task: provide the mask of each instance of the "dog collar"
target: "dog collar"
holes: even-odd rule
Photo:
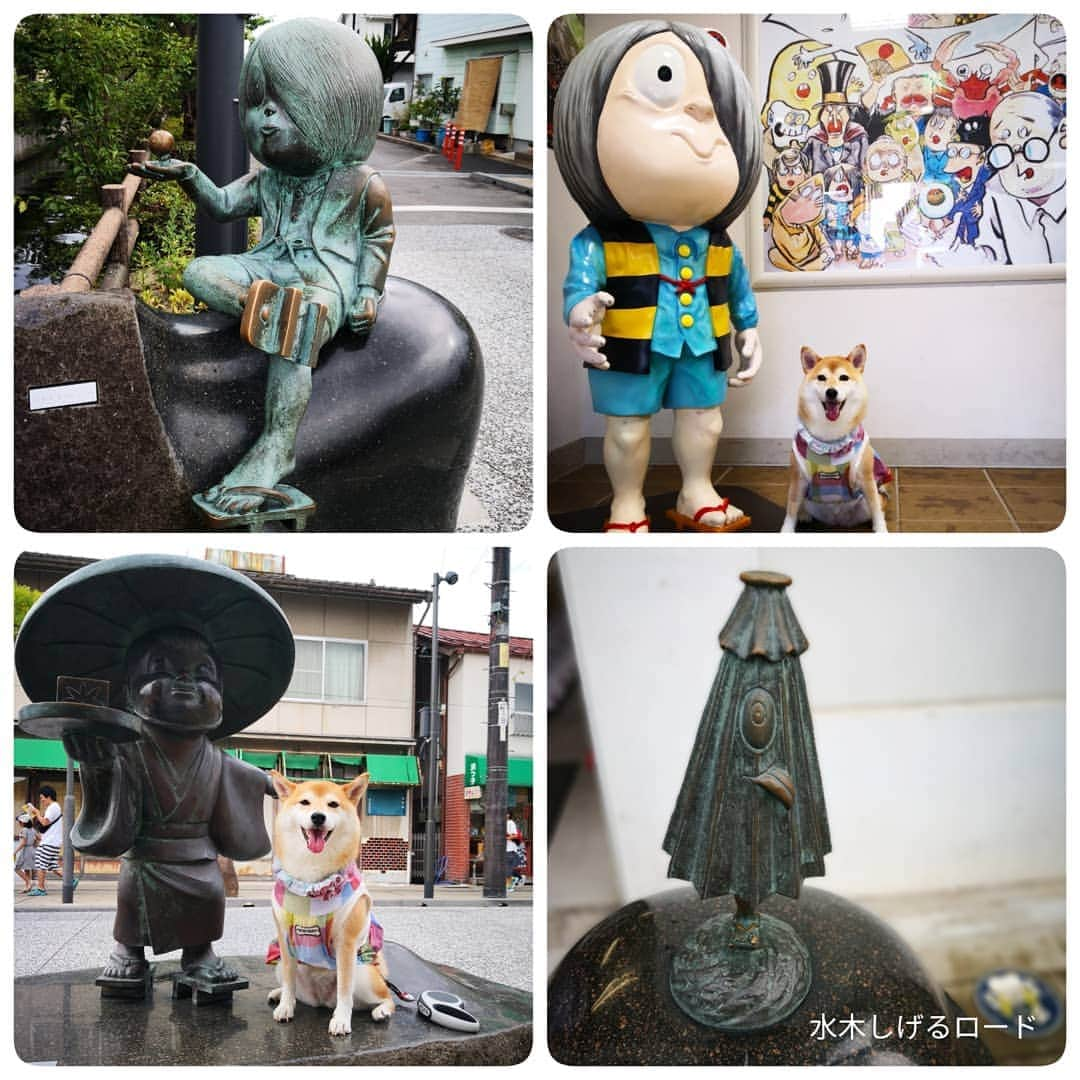
[[[797,429],[796,441],[801,440],[808,449],[817,454],[826,455],[834,457],[845,453],[850,449],[863,441],[865,437],[863,426],[860,424],[855,430],[847,433],[835,441],[828,441],[820,439],[813,435],[802,425]]]
[[[312,882],[296,878],[281,867],[280,863],[275,859],[272,865],[272,869],[275,879],[289,892],[299,896],[306,896],[328,901],[340,896],[348,885],[355,890],[363,887],[363,877],[355,862],[351,862],[344,868],[318,881]]]

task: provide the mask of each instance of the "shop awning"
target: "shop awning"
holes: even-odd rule
[[[43,769],[61,771],[66,770],[67,756],[62,741],[30,738],[14,738],[14,768]],[[74,768],[78,769],[77,761]]]
[[[284,758],[286,775],[295,772],[303,772],[307,773],[314,772],[322,773],[322,761],[323,755],[302,753],[284,753]]]
[[[340,764],[359,766],[362,760],[363,755],[352,755],[331,753],[331,761]]]
[[[259,768],[266,769],[276,768],[278,764],[279,754],[275,752],[246,750],[240,752],[241,759],[246,762]]]
[[[533,786],[533,763],[531,758],[514,757],[509,759],[507,765],[508,788]],[[486,783],[487,771],[486,755],[465,755],[465,787],[482,786]]]
[[[366,770],[369,775],[369,784],[403,785],[414,786],[419,784],[419,775],[417,759],[414,755],[392,755],[366,754]]]

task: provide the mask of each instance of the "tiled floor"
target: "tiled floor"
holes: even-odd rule
[[[886,514],[890,532],[1036,532],[1053,530],[1062,522],[1065,511],[1065,470],[1058,468],[1030,469],[928,468],[894,467],[893,493]],[[556,514],[597,506],[609,499],[610,489],[604,468],[587,464],[549,484],[549,513]],[[713,477],[723,493],[723,484],[745,487],[783,507],[786,501],[787,471],[783,466],[717,466]],[[676,490],[680,481],[676,466],[657,466],[650,468],[645,487],[646,496]]]

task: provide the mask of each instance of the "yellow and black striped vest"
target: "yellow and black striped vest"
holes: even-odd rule
[[[615,298],[603,321],[601,332],[606,342],[601,351],[609,361],[612,370],[635,374],[647,374],[650,369],[651,340],[656,314],[660,281],[660,257],[655,244],[645,225],[636,221],[614,228],[596,226],[603,242],[606,272],[605,290]],[[728,303],[728,277],[732,266],[733,248],[725,230],[710,231],[705,270],[706,286],[716,344],[714,366],[717,371],[727,370],[731,363],[729,333],[731,327]]]

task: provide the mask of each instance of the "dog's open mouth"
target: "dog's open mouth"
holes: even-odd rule
[[[310,852],[318,854],[322,852],[333,830],[329,830],[321,827],[312,826],[306,829],[301,828],[302,833],[308,848]]]
[[[824,400],[822,404],[827,418],[830,422],[834,422],[838,419],[845,402],[844,400]]]

